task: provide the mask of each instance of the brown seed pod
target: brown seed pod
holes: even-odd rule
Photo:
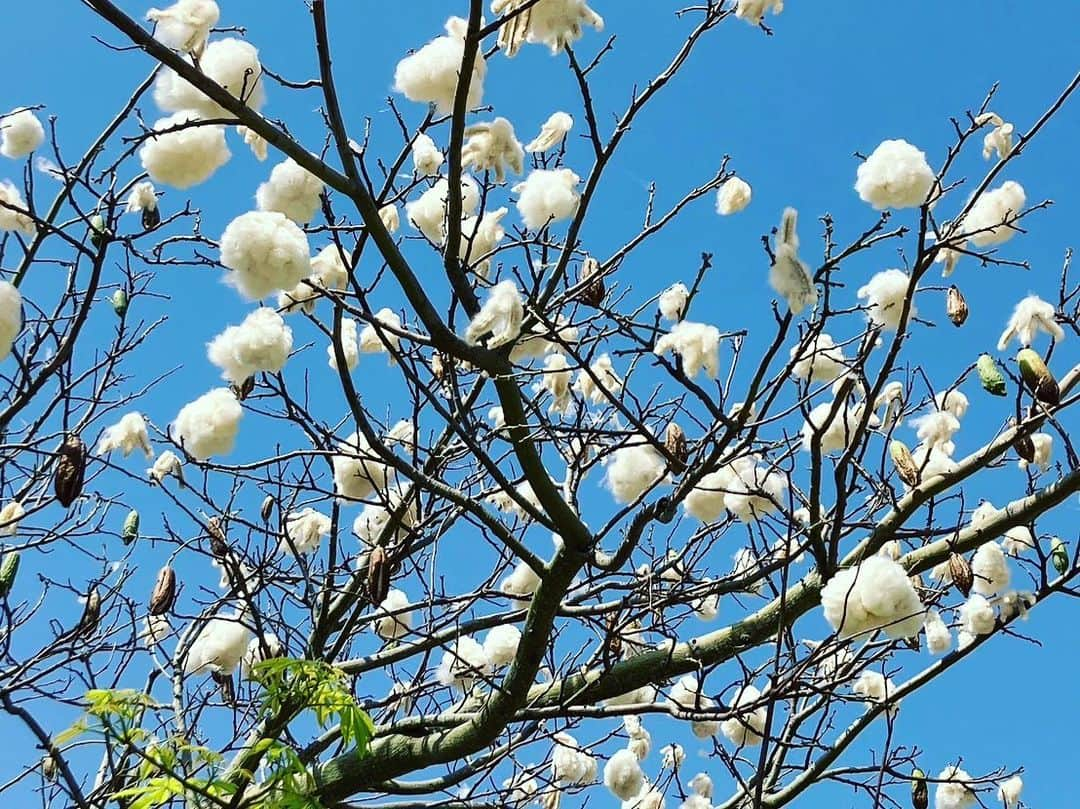
[[[84,486],[86,463],[86,446],[77,435],[68,435],[59,450],[54,477],[54,488],[57,500],[65,507],[69,507],[81,494]]]
[[[677,423],[672,422],[667,426],[665,438],[665,448],[671,455],[673,460],[671,464],[672,472],[677,475],[683,473],[686,468],[686,461],[689,455],[689,450],[685,434]]]
[[[909,486],[917,485],[919,478],[919,471],[907,446],[899,440],[893,440],[890,445],[890,456],[902,481]]]
[[[176,596],[176,574],[171,566],[165,565],[159,571],[149,602],[149,609],[150,615],[158,616],[168,613],[174,605]]]
[[[229,552],[229,548],[220,518],[216,517],[211,517],[208,521],[207,526],[207,530],[210,540],[210,549],[214,556],[218,558],[223,558],[227,556]]]
[[[83,613],[76,628],[77,633],[81,635],[92,635],[97,629],[100,619],[101,600],[99,592],[96,587],[92,587],[86,596]]]
[[[50,782],[56,782],[58,775],[58,764],[55,758],[51,753],[47,753],[42,759],[42,771],[45,778]]]
[[[1029,463],[1033,463],[1035,458],[1035,448],[1033,440],[1030,435],[1023,435],[1016,438],[1013,443],[1013,447],[1020,458]]]
[[[1039,354],[1028,348],[1024,348],[1018,353],[1017,358],[1023,380],[1033,393],[1036,399],[1044,403],[1055,406],[1060,403],[1060,388],[1058,383]]]
[[[387,597],[390,581],[390,567],[384,547],[376,546],[369,557],[367,584],[369,596],[372,604],[378,606]]]
[[[144,208],[141,214],[141,220],[144,230],[152,230],[159,226],[161,222],[161,216],[158,207],[152,208]]]
[[[947,293],[946,300],[946,312],[949,319],[956,327],[962,326],[967,319],[969,314],[969,308],[963,295],[957,286],[951,285]]]
[[[973,573],[969,562],[962,556],[954,552],[950,554],[948,565],[949,571],[953,582],[961,593],[966,597],[970,594],[973,583]]]
[[[587,284],[578,298],[586,305],[593,307],[599,307],[606,295],[606,287],[603,277],[599,276],[600,268],[599,262],[595,259],[590,257],[583,262],[580,275],[581,282]]]
[[[275,501],[273,495],[267,495],[262,504],[260,511],[260,515],[263,522],[267,523],[270,519]]]
[[[618,630],[618,614],[613,614],[608,618],[607,625],[607,644],[612,658],[617,659],[621,658],[623,650],[623,642],[621,634]]]
[[[230,389],[238,401],[243,401],[251,394],[254,389],[255,384],[255,380],[254,376],[250,376],[245,379],[239,385],[235,384],[230,385]]]

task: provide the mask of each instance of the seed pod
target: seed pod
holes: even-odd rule
[[[436,352],[432,354],[431,363],[431,367],[433,376],[435,380],[441,382],[443,379],[446,371],[444,361],[440,352]]]
[[[244,401],[251,394],[254,389],[255,384],[255,380],[254,376],[249,376],[242,381],[239,385],[235,384],[230,385],[230,389],[238,401]]]
[[[973,573],[969,562],[962,556],[954,552],[950,554],[948,565],[950,574],[953,582],[961,593],[966,597],[970,594],[973,583]]]
[[[121,289],[117,289],[112,295],[110,299],[111,304],[114,311],[117,316],[123,318],[127,311],[129,304],[129,299],[125,290]]]
[[[76,628],[77,633],[84,635],[92,635],[96,630],[99,624],[101,603],[99,591],[96,587],[92,587],[86,596],[83,613]]]
[[[655,508],[656,516],[656,520],[663,524],[669,524],[674,518],[676,514],[676,510],[668,497],[664,496],[657,500]]]
[[[267,495],[262,504],[260,511],[260,515],[263,522],[267,523],[270,519],[275,501],[272,495]]]
[[[1070,564],[1069,556],[1067,547],[1063,540],[1058,537],[1054,537],[1051,544],[1051,553],[1050,555],[1053,566],[1059,575],[1063,575],[1068,571]]]
[[[93,214],[90,219],[91,237],[90,235],[91,244],[96,248],[100,249],[106,242],[108,235],[104,218],[99,214]]]
[[[46,780],[50,782],[56,782],[58,775],[58,765],[56,760],[51,753],[47,753],[42,759],[42,771]]]
[[[15,551],[10,551],[5,554],[0,562],[0,598],[6,598],[10,593],[15,582],[19,566],[20,558],[19,553]]]
[[[1033,393],[1036,399],[1050,405],[1058,405],[1060,401],[1060,389],[1056,380],[1048,369],[1040,355],[1029,348],[1025,348],[1018,353],[1017,358],[1021,373],[1025,383]]]
[[[919,471],[907,446],[901,441],[895,440],[890,443],[890,456],[901,480],[906,484],[913,487],[917,485],[919,478]]]
[[[176,578],[174,570],[169,565],[165,565],[159,571],[149,602],[149,613],[153,616],[158,616],[166,614],[171,610],[175,602],[176,594]]]
[[[912,801],[913,809],[927,809],[928,805],[928,788],[925,773],[920,769],[915,769],[912,773],[911,779]]]
[[[125,545],[130,545],[138,539],[139,534],[140,516],[137,510],[132,509],[126,517],[123,523],[121,534],[121,539]]]
[[[946,300],[946,313],[951,322],[957,327],[962,326],[968,317],[969,313],[969,308],[963,295],[956,285],[951,285],[947,293]]]
[[[1035,458],[1035,448],[1033,440],[1030,435],[1022,435],[1015,439],[1012,446],[1020,458],[1029,463],[1033,463]]]
[[[369,556],[367,584],[370,600],[373,605],[379,605],[387,597],[390,580],[390,571],[385,549],[381,546],[376,546]]]
[[[607,625],[607,644],[611,657],[617,659],[621,658],[623,650],[623,642],[622,637],[618,629],[618,614],[613,614],[608,618]]]
[[[689,455],[689,451],[685,434],[680,426],[674,422],[670,422],[666,429],[665,448],[672,457],[671,469],[674,474],[681,475],[686,469],[686,461]]]
[[[207,532],[210,539],[210,549],[214,556],[218,558],[224,558],[229,554],[229,548],[225,534],[221,526],[221,520],[217,517],[212,517],[208,520],[207,527]]]
[[[599,277],[600,267],[599,262],[594,258],[590,257],[585,259],[582,265],[580,277],[582,282],[587,282],[587,286],[583,290],[579,299],[588,306],[597,307],[601,304],[606,294],[606,287],[603,277]]]
[[[75,435],[69,435],[60,448],[54,476],[54,489],[57,499],[64,507],[68,507],[81,495],[84,483],[86,463],[86,447],[80,438]]]
[[[143,229],[148,231],[156,228],[161,222],[161,217],[159,209],[156,206],[152,208],[144,208],[141,213],[141,220]]]
[[[231,674],[224,674],[217,672],[211,672],[211,676],[214,682],[220,686],[225,701],[231,705],[235,705],[235,692],[233,680]]]
[[[1005,378],[990,355],[984,353],[978,358],[976,367],[982,387],[993,396],[1007,396],[1007,388]]]

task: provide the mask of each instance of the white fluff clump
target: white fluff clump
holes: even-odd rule
[[[400,344],[400,337],[391,330],[402,330],[402,323],[400,317],[392,309],[384,307],[374,314],[374,321],[380,324],[379,329],[371,323],[367,324],[361,332],[358,339],[359,350],[363,353],[385,353],[390,354],[391,350],[396,350]],[[390,359],[392,364],[394,362],[392,353]]]
[[[1055,310],[1053,305],[1036,295],[1029,295],[1018,302],[1010,319],[998,342],[998,350],[1003,352],[1014,336],[1023,347],[1030,347],[1039,331],[1049,334],[1056,342],[1065,339],[1065,332],[1055,319]]]
[[[17,287],[6,281],[0,281],[0,360],[5,359],[10,353],[15,340],[22,328],[22,297]],[[0,221],[4,215],[0,211]]]
[[[461,152],[462,166],[477,171],[494,171],[497,183],[504,183],[507,169],[516,174],[521,174],[524,169],[524,150],[517,138],[511,122],[504,117],[497,117],[494,121],[470,125],[463,132],[467,138]]]
[[[430,136],[424,133],[420,133],[414,139],[411,149],[415,174],[420,177],[436,176],[444,161],[444,156]]]
[[[340,330],[340,341],[341,353],[345,360],[346,369],[353,372],[359,363],[358,327],[356,321],[351,318],[342,318]],[[330,368],[338,370],[336,343],[332,342],[327,348],[328,362]]]
[[[381,503],[368,503],[355,519],[352,528],[354,533],[365,546],[374,546],[381,536],[388,536],[391,541],[402,541],[420,520],[419,504],[415,498],[411,498],[405,508],[401,508],[406,491],[397,485],[379,491]],[[372,476],[377,476],[380,471],[369,462]],[[393,518],[393,530],[387,530],[391,525]],[[387,471],[386,467],[382,467],[383,475]]]
[[[252,211],[231,220],[220,240],[221,263],[232,272],[227,277],[227,282],[238,290],[246,299],[259,300],[276,291],[293,289],[311,270],[310,252],[307,237],[297,224],[280,212]]]
[[[392,203],[388,203],[379,209],[379,217],[382,223],[389,233],[396,233],[400,227],[400,214],[396,205]]]
[[[517,208],[526,226],[531,229],[538,229],[552,223],[569,218],[577,212],[580,199],[580,195],[577,189],[580,179],[573,171],[564,168],[551,170],[543,169],[534,169],[524,182],[515,186],[512,191],[518,195]]]
[[[777,510],[776,502],[787,488],[787,482],[781,473],[771,471],[765,466],[759,465],[757,456],[747,455],[736,459],[715,472],[706,474],[688,494],[684,502],[684,507],[689,514],[705,522],[715,522],[727,509],[743,522],[748,522],[773,513]]]
[[[744,180],[738,177],[730,177],[718,190],[716,200],[716,210],[719,215],[725,216],[734,214],[742,211],[750,204],[752,196],[751,186]]]
[[[915,636],[922,627],[925,611],[905,569],[895,561],[879,556],[872,556],[862,561],[858,566],[839,570],[821,590],[821,601],[826,619],[843,640],[880,629],[893,640]]]
[[[599,31],[603,30],[604,20],[586,4],[586,0],[541,0],[505,25],[500,29],[499,46],[508,57],[514,57],[524,42],[546,44],[554,55],[582,37],[584,25],[588,25]],[[495,15],[507,15],[524,5],[525,0],[492,0],[491,9]]]
[[[447,179],[442,177],[433,186],[422,193],[415,201],[407,203],[405,207],[407,220],[415,228],[436,245],[442,245],[446,238],[446,220],[448,208],[449,186]],[[462,177],[461,185],[462,211],[463,216],[472,216],[477,212],[479,205],[479,191],[474,180],[467,175]]]
[[[1034,449],[1033,460],[1031,463],[1039,470],[1043,472],[1047,471],[1051,465],[1053,450],[1053,437],[1045,433],[1035,433],[1030,436]],[[1027,469],[1030,463],[1021,457],[1018,462],[1019,469]]]
[[[997,794],[998,800],[1002,802],[1005,809],[1014,809],[1018,805],[1023,786],[1023,779],[1018,775],[1014,775],[1000,785]]]
[[[1003,120],[1001,116],[989,110],[975,118],[975,124],[980,126],[992,125],[993,129],[984,136],[982,153],[985,160],[989,160],[996,153],[998,159],[1002,160],[1010,154],[1013,148],[1013,137],[1015,130],[1014,125]]]
[[[399,62],[395,70],[394,90],[403,94],[411,101],[434,104],[437,114],[444,115],[452,112],[459,81],[459,75],[465,51],[465,40],[468,28],[467,20],[457,17],[450,17],[445,24],[446,35],[436,38]],[[467,94],[467,108],[473,108],[481,104],[486,67],[482,53],[477,51]]]
[[[890,701],[894,702],[888,708],[889,716],[895,716],[899,708],[898,703],[892,700],[891,695],[895,693],[896,687],[891,679],[878,672],[870,671],[863,671],[852,687],[853,692],[864,699],[869,704],[881,704]]]
[[[435,676],[442,685],[451,686],[460,691],[469,691],[477,677],[490,674],[490,667],[483,646],[470,636],[464,635],[457,638],[452,648],[445,651]]]
[[[514,341],[519,336],[524,315],[524,307],[520,292],[515,282],[508,280],[499,283],[490,289],[486,300],[478,313],[473,318],[466,329],[465,338],[470,345],[477,345],[485,335],[491,334],[484,342],[488,348],[494,348]]]
[[[410,603],[405,593],[398,589],[389,589],[386,597],[379,606],[380,617],[374,622],[374,630],[379,637],[385,640],[396,640],[404,636],[410,631],[412,624],[412,611],[406,611]]]
[[[834,380],[847,370],[847,363],[842,347],[836,345],[832,337],[826,333],[820,333],[808,344],[801,344],[792,348],[789,354],[793,363],[792,373],[794,377],[812,382],[828,382]]]
[[[146,470],[146,474],[153,484],[161,485],[167,477],[174,477],[183,484],[183,469],[181,460],[172,450],[165,450],[155,460],[151,468]]]
[[[0,154],[7,158],[16,159],[26,156],[39,148],[45,139],[45,130],[40,121],[30,109],[20,109],[0,118]]]
[[[228,676],[232,674],[241,661],[252,637],[252,632],[243,624],[240,614],[229,617],[216,617],[208,620],[189,648],[184,666],[184,672],[189,675],[207,672]]]
[[[753,685],[747,685],[741,688],[731,706],[731,710],[737,714],[721,722],[721,732],[731,742],[739,746],[757,746],[761,744],[767,719],[767,710],[763,705],[748,711],[747,707],[761,700],[762,693]]]
[[[701,685],[695,677],[688,675],[680,679],[672,688],[669,693],[668,701],[676,710],[676,717],[679,711],[698,713],[713,711],[716,706],[715,700],[701,694]],[[720,721],[693,719],[691,723],[691,730],[694,736],[701,739],[710,738],[720,731]]]
[[[936,610],[929,610],[926,617],[923,628],[925,633],[928,651],[932,654],[936,655],[945,654],[952,646],[952,634]]]
[[[905,298],[907,297],[911,282],[910,277],[900,269],[890,269],[876,273],[868,283],[857,291],[857,299],[867,301],[867,318],[874,325],[881,326],[888,331],[895,331],[899,327]],[[912,299],[908,315],[909,320],[917,315],[917,310]]]
[[[703,370],[708,378],[715,379],[719,370],[719,355],[720,331],[714,326],[686,321],[681,321],[675,325],[669,333],[660,337],[654,346],[653,353],[659,356],[671,351],[680,357],[683,372],[691,379],[695,377],[699,371]]]
[[[778,15],[784,10],[784,0],[738,0],[735,12],[737,17],[755,25],[759,25],[767,12]]]
[[[17,533],[19,521],[25,516],[25,510],[21,502],[17,501],[11,501],[5,505],[0,511],[0,536],[13,536]]]
[[[388,469],[380,460],[364,436],[358,432],[352,434],[338,445],[339,452],[332,457],[335,486],[338,496],[346,499],[360,500],[368,496],[376,489],[383,491],[386,487]]]
[[[631,800],[640,792],[644,779],[644,775],[637,756],[629,749],[621,749],[611,756],[604,768],[603,777],[604,783],[614,796],[623,801]]]
[[[281,371],[292,349],[293,343],[292,332],[283,319],[273,308],[260,307],[248,315],[240,325],[231,326],[208,343],[207,352],[210,362],[222,370],[222,378],[234,384],[239,384],[260,371],[274,373]]]
[[[920,206],[925,202],[935,182],[935,175],[927,162],[924,152],[903,140],[884,140],[858,168],[855,189],[862,200],[870,204],[877,210],[889,208],[901,209]]]
[[[973,592],[969,596],[966,602],[960,606],[958,613],[963,632],[967,633],[971,638],[983,635],[989,634],[995,629],[996,617],[993,606],[983,595]]]
[[[689,291],[685,284],[678,282],[665,289],[659,296],[658,307],[662,317],[670,321],[679,322],[685,313],[689,298]]]
[[[320,295],[320,290],[339,291],[343,290],[347,284],[349,271],[343,250],[333,243],[323,248],[310,262],[311,273],[291,290],[283,291],[278,294],[277,301],[278,307],[289,313],[300,310],[309,314],[314,312],[316,303]]]
[[[604,482],[613,495],[617,502],[625,504],[633,502],[653,486],[662,481],[666,473],[666,462],[651,444],[642,443],[619,447],[610,457]]]
[[[725,492],[730,480],[730,476],[725,469],[705,474],[695,487],[688,493],[683,502],[685,511],[692,516],[704,522],[715,522],[726,512],[725,499]]]
[[[285,551],[290,550],[290,545],[298,553],[310,554],[318,550],[323,537],[329,535],[332,527],[332,522],[330,518],[314,509],[306,508],[299,512],[289,513],[285,519],[285,533],[289,542],[282,542],[278,549]]]
[[[153,181],[181,189],[186,189],[203,183],[231,158],[231,154],[225,141],[225,131],[222,125],[200,123],[200,115],[190,111],[181,111],[155,122],[153,129],[160,134],[151,134],[145,141],[139,152],[141,163]]]
[[[145,420],[139,412],[131,412],[122,417],[119,422],[105,429],[96,450],[100,454],[105,454],[113,450],[120,449],[126,458],[136,449],[141,449],[148,459],[153,458],[153,452],[149,439]]]
[[[136,184],[130,193],[126,205],[125,213],[140,213],[144,211],[152,211],[157,209],[158,203],[155,186],[150,182],[144,181]]]
[[[241,137],[243,141],[250,149],[252,153],[259,162],[265,162],[268,156],[268,151],[269,145],[266,139],[250,128],[241,125],[236,127],[237,134]]]
[[[281,657],[284,653],[284,646],[274,632],[267,632],[261,637],[253,637],[248,644],[246,651],[240,663],[240,669],[243,676],[250,677],[254,674],[255,668],[259,664],[267,660]]]
[[[262,68],[256,47],[245,41],[235,38],[226,38],[209,43],[198,60],[198,69],[207,77],[253,110],[259,110],[265,102],[265,90],[262,80]],[[154,98],[160,109],[168,112],[193,111],[206,118],[233,117],[225,109],[171,69],[162,69],[155,83]]]
[[[917,435],[923,447],[932,451],[939,450],[946,455],[951,456],[955,448],[952,437],[959,430],[960,424],[958,419],[952,412],[943,411],[936,411],[913,418],[909,421],[909,425],[917,431]]]
[[[770,268],[769,283],[774,290],[785,299],[791,312],[796,315],[808,306],[813,308],[818,300],[818,293],[808,266],[798,256],[799,239],[797,233],[797,211],[790,207],[785,209],[777,235],[773,263]]]
[[[36,232],[36,225],[29,214],[29,208],[19,189],[8,180],[0,181],[0,232],[11,231],[30,237],[34,236]]]
[[[511,663],[516,656],[521,640],[521,632],[517,627],[510,625],[503,625],[492,628],[488,633],[483,643],[484,651],[488,661],[493,666],[502,666]]]
[[[578,785],[588,784],[596,780],[597,772],[597,761],[588,751],[582,749],[576,740],[570,735],[566,733],[556,733],[553,738],[555,745],[552,752],[552,777],[555,782]]]
[[[542,126],[539,134],[532,141],[525,145],[524,150],[530,153],[541,153],[550,149],[562,142],[573,127],[574,121],[571,115],[561,111],[557,111],[550,116]]]
[[[1027,197],[1022,186],[1014,181],[1007,181],[998,188],[983,193],[974,201],[961,226],[964,233],[974,247],[986,247],[1000,244],[1010,239],[1016,231],[1013,225],[1023,209]]]
[[[1035,550],[1038,545],[1038,541],[1029,527],[1021,525],[1012,527],[1006,531],[1001,541],[1001,549],[1008,555],[1017,557],[1025,552]]]
[[[973,578],[972,591],[988,597],[996,593],[1003,593],[1008,586],[1010,579],[1010,572],[1007,559],[1001,546],[993,542],[988,542],[978,548],[971,562]]]
[[[844,449],[857,437],[857,431],[864,415],[865,402],[853,403],[843,402],[838,405],[835,401],[820,403],[810,411],[801,432],[802,450],[812,452],[814,436],[820,434],[820,452],[832,452]],[[876,414],[871,413],[866,425],[867,429],[879,426],[880,421]]]
[[[243,410],[232,391],[227,388],[215,388],[184,406],[180,411],[173,424],[174,435],[186,452],[197,460],[205,460],[215,455],[226,455],[232,451],[238,432]]]
[[[505,236],[505,231],[500,222],[509,211],[503,206],[493,211],[488,211],[481,217],[470,217],[463,220],[461,228],[461,237],[458,249],[458,257],[463,263],[474,265],[475,271],[486,278],[489,274],[491,259],[487,257],[497,248]]]
[[[514,597],[518,603],[534,594],[541,583],[541,579],[527,562],[521,561],[516,566],[513,572],[502,580],[499,586],[500,592]]]
[[[211,29],[218,22],[220,15],[219,7],[214,0],[180,0],[164,9],[151,8],[146,15],[146,19],[155,23],[154,37],[167,47],[184,52],[201,52],[205,46]]]
[[[545,359],[541,379],[533,388],[538,391],[546,391],[551,394],[552,400],[548,409],[548,413],[567,413],[572,403],[570,392],[570,386],[572,373],[569,369],[569,364],[564,354],[552,354]]]
[[[260,185],[255,196],[259,211],[275,211],[283,214],[298,224],[306,224],[313,219],[320,207],[324,184],[321,180],[298,164],[291,157],[273,167],[269,180]]]
[[[590,367],[591,376],[584,369],[580,370],[573,386],[574,390],[582,396],[595,404],[607,401],[609,396],[614,397],[622,390],[623,381],[614,371],[610,356],[606,353],[599,356]]]
[[[950,765],[941,771],[936,779],[938,783],[935,790],[935,809],[966,809],[977,804],[976,795],[970,787],[971,777],[967,772],[954,765]]]

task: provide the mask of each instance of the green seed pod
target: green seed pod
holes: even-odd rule
[[[0,598],[6,598],[10,593],[12,589],[17,575],[20,559],[18,552],[12,551],[5,554],[0,562]]]
[[[993,396],[1007,396],[1007,390],[1005,378],[989,354],[982,354],[978,359],[976,368],[983,388]]]
[[[1024,381],[1038,400],[1050,405],[1056,405],[1060,403],[1060,389],[1057,382],[1045,364],[1041,356],[1032,349],[1021,349],[1016,358]]]
[[[1063,575],[1068,571],[1070,562],[1067,546],[1059,537],[1054,537],[1051,544],[1051,561],[1055,570],[1059,575]]]
[[[124,317],[127,311],[129,303],[129,299],[127,293],[122,289],[117,289],[113,294],[110,299],[114,311],[118,317]]]
[[[928,789],[925,774],[921,769],[915,769],[912,773],[911,781],[912,797],[912,803],[913,809],[927,809],[928,805]]]
[[[100,249],[106,241],[108,234],[104,218],[99,214],[95,214],[90,217],[91,237],[91,242],[93,246]]]
[[[132,509],[127,515],[123,523],[121,534],[121,539],[125,545],[130,545],[138,539],[139,533],[140,516],[137,510]]]

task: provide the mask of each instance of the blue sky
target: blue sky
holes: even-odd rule
[[[637,230],[649,183],[655,180],[661,209],[713,174],[725,153],[754,189],[754,203],[740,216],[720,219],[706,199],[620,271],[619,283],[633,288],[632,300],[644,300],[675,280],[689,280],[703,250],[716,256],[699,315],[723,328],[749,327],[754,345],[753,313],[767,318],[766,265],[759,242],[789,204],[801,211],[804,249],[820,249],[818,215],[832,214],[841,244],[867,228],[876,216],[852,191],[858,158],[886,138],[904,138],[925,150],[932,164],[940,163],[953,134],[949,119],[977,106],[994,81],[1001,84],[992,107],[1022,129],[1034,122],[1074,73],[1080,5],[1064,0],[1039,4],[1039,14],[1008,0],[811,3],[792,0],[782,16],[770,19],[772,37],[732,19],[714,33],[631,133],[597,204],[605,215],[593,218],[582,237],[600,255]],[[1075,604],[1057,602],[1040,608],[1023,628],[1042,645],[1003,638],[904,703],[898,732],[902,741],[922,747],[930,771],[962,756],[972,772],[1024,765],[1027,803],[1038,809],[1069,805],[1067,768],[1076,762],[1071,740],[1080,709],[1066,682],[1076,663]],[[964,329],[955,331],[940,316],[940,296],[926,295],[919,301],[940,325],[918,331],[909,350],[939,385],[951,380],[982,351],[991,349],[1014,303],[1030,291],[1052,300],[1062,259],[1080,217],[1075,149],[1080,132],[1080,103],[1067,106],[1004,176],[1026,186],[1029,203],[1051,198],[1056,204],[1028,220],[1031,232],[1006,243],[1001,255],[1030,262],[1031,270],[982,268],[963,261],[954,276],[974,312]],[[70,160],[95,135],[149,67],[141,55],[106,51],[90,35],[121,43],[74,0],[46,0],[5,9],[8,65],[19,65],[18,79],[0,88],[0,109],[40,103],[48,106]],[[375,146],[394,143],[394,124],[386,103],[396,59],[438,33],[448,12],[463,12],[465,3],[338,1],[329,3],[339,89],[352,133],[372,119]],[[162,428],[182,404],[217,383],[200,346],[244,313],[245,305],[205,270],[166,270],[161,281],[172,300],[157,350],[142,353],[135,370],[147,376],[176,365],[175,373],[140,405]],[[596,74],[597,105],[605,128],[628,99],[631,83],[645,81],[666,62],[688,27],[671,13],[681,4],[641,0],[595,0],[618,43]],[[565,108],[581,120],[564,60],[532,47],[512,62],[491,60],[485,101],[514,122],[524,141],[554,109]],[[306,8],[300,0],[222,0],[223,24],[244,26],[269,66],[294,80],[315,76]],[[192,194],[204,211],[205,232],[215,238],[230,218],[245,210],[270,164],[259,164],[235,141],[227,176]],[[313,152],[323,146],[317,96],[272,87],[267,113],[284,121]],[[1002,406],[975,396],[960,438],[960,452],[970,450],[1008,414]],[[999,503],[1022,494],[1023,477],[1011,464],[975,494]],[[881,251],[852,261],[851,277],[864,278],[887,266],[902,266],[897,254]],[[1076,500],[1039,527],[1076,541]],[[863,806],[848,794],[828,791],[801,798],[797,806]],[[249,415],[240,455],[274,436]],[[414,245],[408,251],[421,274],[438,279],[434,255]],[[958,176],[979,177],[986,167],[975,148],[958,165]],[[160,502],[134,488],[128,499],[151,516]],[[374,396],[370,406],[399,419],[392,396]],[[584,144],[571,143],[568,162],[588,163]],[[879,747],[884,724],[867,734],[865,747]],[[175,211],[186,197],[173,190],[162,204]],[[589,54],[605,40],[591,31],[582,47]],[[160,563],[148,550],[140,581]],[[137,16],[146,10],[142,1],[120,5]],[[400,101],[413,123],[424,111]],[[894,216],[894,223],[916,223],[911,211]],[[17,175],[18,167],[3,163],[0,178]],[[157,116],[149,100],[141,108],[148,122]],[[1067,341],[1061,356],[1070,363],[1073,349]]]

